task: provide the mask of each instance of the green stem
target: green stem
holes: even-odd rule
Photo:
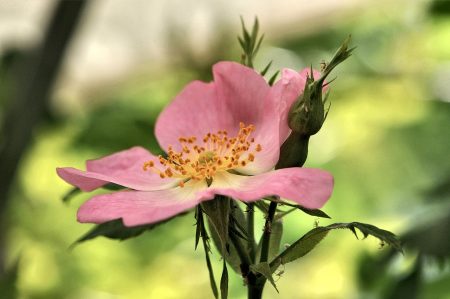
[[[264,281],[258,280],[254,273],[250,271],[250,267],[254,262],[255,256],[250,256],[248,248],[243,245],[240,238],[236,234],[229,230],[229,235],[231,242],[234,246],[241,262],[241,272],[246,282],[248,290],[248,298],[253,299],[261,299],[262,294],[264,286]],[[252,228],[252,237],[253,237],[251,242],[255,245],[253,230]],[[251,212],[251,218],[253,218],[253,206],[250,206]],[[253,224],[254,219],[252,219],[246,224],[250,225],[250,223]]]
[[[250,258],[253,264],[255,262],[256,254],[256,250],[254,234],[254,206],[253,202],[248,204],[247,217],[247,224],[248,244],[248,248],[250,256]]]
[[[277,206],[277,202],[271,202],[269,206],[268,212],[265,224],[262,238],[262,242],[260,262],[267,262],[268,260],[270,246],[271,228],[272,221],[273,221]],[[251,271],[246,279],[248,279],[247,283],[248,293],[248,299],[258,299],[262,298],[263,291],[266,280],[261,278],[257,279]]]
[[[264,284],[259,284],[253,285],[255,284],[249,284],[248,287],[248,299],[261,299],[262,297],[263,290],[264,286]]]

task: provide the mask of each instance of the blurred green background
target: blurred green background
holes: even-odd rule
[[[370,223],[395,232],[405,243],[405,256],[394,254],[372,237],[360,242],[348,231],[335,231],[305,258],[285,266],[277,279],[280,295],[267,285],[264,298],[450,298],[450,157],[450,1],[317,1],[313,4],[303,1],[250,1],[243,4],[237,1],[91,1],[84,9],[48,93],[38,108],[24,105],[23,109],[40,109],[23,152],[15,152],[20,159],[14,172],[14,180],[2,190],[0,245],[1,262],[0,277],[0,298],[109,298],[212,298],[202,250],[194,251],[194,220],[192,212],[137,238],[122,242],[100,238],[81,244],[70,251],[69,246],[92,226],[76,223],[76,208],[90,196],[84,193],[65,205],[61,199],[71,188],[55,175],[57,166],[84,167],[84,161],[136,145],[144,146],[156,153],[160,151],[153,134],[154,121],[161,110],[189,81],[196,79],[211,80],[210,66],[218,60],[239,60],[240,52],[236,38],[239,31],[239,14],[250,24],[257,14],[266,39],[256,61],[256,68],[261,69],[272,59],[275,70],[284,67],[299,69],[311,65],[318,69],[322,60],[328,60],[347,35],[351,33],[356,49],[353,56],[335,71],[331,91],[331,109],[324,127],[312,140],[307,166],[330,170],[335,178],[335,192],[324,210],[333,220],[320,220],[320,224],[357,221]],[[25,63],[32,52],[41,47],[58,1],[20,1],[8,0],[0,2],[0,122],[3,126],[0,146],[4,146],[13,131],[6,124],[11,108],[30,79],[29,72],[44,67]],[[314,226],[315,218],[299,213],[286,217],[283,243],[291,243]],[[246,291],[238,274],[231,276],[230,298],[246,298]],[[28,121],[26,110],[12,124],[19,127]],[[219,278],[221,262],[216,252],[212,257]],[[263,221],[260,216],[256,231],[261,234]]]

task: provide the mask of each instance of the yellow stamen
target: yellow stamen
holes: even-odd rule
[[[239,130],[236,137],[229,137],[227,130],[220,130],[215,133],[207,133],[198,144],[196,136],[183,136],[178,139],[180,143],[180,152],[174,150],[173,146],[168,146],[168,157],[159,156],[158,159],[161,166],[156,168],[154,161],[148,161],[143,164],[143,171],[150,170],[158,174],[162,178],[178,178],[182,180],[177,184],[182,188],[189,179],[197,180],[205,180],[210,185],[216,173],[224,171],[229,171],[236,168],[247,166],[249,163],[254,162],[256,153],[262,151],[262,146],[259,144],[254,145],[255,139],[249,137],[255,130],[255,125],[250,125],[246,126],[242,121],[239,125]]]

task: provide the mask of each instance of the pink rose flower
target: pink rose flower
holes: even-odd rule
[[[273,170],[279,158],[279,149],[290,133],[286,120],[289,108],[303,90],[306,72],[299,73],[291,70],[283,70],[281,79],[272,87],[254,70],[233,62],[220,62],[213,66],[214,81],[209,83],[195,81],[189,84],[161,113],[156,123],[155,133],[160,146],[168,153],[167,157],[156,156],[141,147],[135,147],[99,159],[86,161],[86,171],[68,167],[56,169],[62,179],[84,191],[91,191],[109,183],[125,186],[127,190],[94,196],[80,207],[77,214],[79,222],[100,223],[121,218],[126,226],[135,226],[161,221],[194,207],[203,201],[212,200],[216,194],[230,197],[246,202],[252,202],[267,196],[277,195],[311,209],[322,207],[332,194],[333,179],[330,173],[321,170],[297,167]]]

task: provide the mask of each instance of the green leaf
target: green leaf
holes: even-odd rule
[[[279,293],[274,280],[272,276],[272,273],[271,268],[267,262],[264,262],[253,265],[250,265],[250,268],[253,272],[258,273],[264,276],[272,285],[278,293]]]
[[[356,222],[351,223],[337,223],[322,227],[317,227],[311,230],[290,246],[273,260],[270,264],[272,271],[275,271],[281,264],[285,264],[295,260],[304,256],[312,250],[325,238],[329,231],[337,229],[348,229],[352,231],[358,239],[356,232],[356,228],[362,232],[365,238],[370,235],[374,236],[384,243],[390,245],[395,249],[402,252],[402,250],[400,242],[394,234],[388,231],[384,230],[372,225]]]
[[[208,241],[209,241],[209,237],[206,230],[204,223],[204,219],[202,210],[201,210],[200,206],[197,206],[196,214],[197,224],[197,231],[199,231],[200,236],[201,236],[205,254],[205,258],[209,275],[210,283],[211,288],[215,298],[218,299],[218,289],[216,284],[215,279],[209,254],[210,253],[210,249]],[[196,246],[197,248],[197,244],[196,242]]]
[[[199,205],[196,208],[195,216],[196,222],[195,244],[194,248],[197,249],[202,232],[202,229],[204,225],[203,220],[203,216],[202,211]]]
[[[258,37],[259,25],[258,19],[256,18],[255,18],[252,30],[251,39],[251,44],[250,44],[252,49],[254,49],[255,43]]]
[[[244,20],[243,19],[241,15],[240,19],[241,21],[242,31],[243,37],[245,42],[249,42],[250,40],[250,35],[247,30],[245,26]]]
[[[270,197],[268,197],[265,199],[279,203],[281,205],[283,205],[293,207],[300,210],[309,215],[317,217],[327,218],[331,219],[331,217],[321,210],[317,209],[309,209],[297,204],[292,204],[281,200],[276,198]]]
[[[207,201],[201,204],[202,209],[208,217],[210,224],[217,234],[219,238],[220,251],[225,257],[228,246],[228,230],[230,207],[230,199],[224,196],[217,195],[213,200]]]
[[[238,35],[238,40],[240,45],[244,50],[246,46],[245,47],[245,43],[244,40],[240,37]]]
[[[253,51],[252,56],[255,57],[258,52],[263,40],[264,40],[264,34],[262,34],[257,43],[256,46]]]
[[[248,30],[246,29],[245,24],[242,17],[241,18],[242,32],[242,36],[238,37],[239,43],[243,51],[242,58],[242,63],[247,66],[253,68],[253,62],[263,40],[264,35],[258,37],[259,29],[259,23],[256,17],[250,34]]]
[[[75,187],[70,190],[63,196],[62,201],[65,203],[69,203],[70,200],[75,196],[81,193],[81,190],[79,188]]]
[[[185,212],[175,216],[156,223],[145,225],[129,227],[126,227],[123,223],[122,219],[118,219],[106,222],[96,225],[90,230],[85,234],[74,242],[71,246],[72,247],[78,244],[101,236],[117,240],[124,240],[138,236],[144,232],[151,230],[160,225],[171,220],[176,217],[181,215],[188,214]]]
[[[293,261],[304,256],[308,253],[328,234],[328,230],[323,227],[319,227],[310,231],[298,240],[291,245],[284,251],[276,257],[273,260],[270,264],[273,273],[281,264],[285,264]]]
[[[394,233],[381,229],[373,225],[369,224],[362,223],[356,222],[350,223],[337,223],[327,226],[330,229],[339,229],[346,228],[351,230],[354,232],[356,228],[362,232],[365,238],[369,236],[369,235],[373,236],[377,238],[381,241],[391,246],[396,250],[400,252],[403,252],[401,243]]]
[[[228,277],[228,273],[226,264],[225,259],[223,263],[223,268],[220,285],[221,293],[221,298],[223,299],[227,299],[228,297],[228,282],[229,278]]]

